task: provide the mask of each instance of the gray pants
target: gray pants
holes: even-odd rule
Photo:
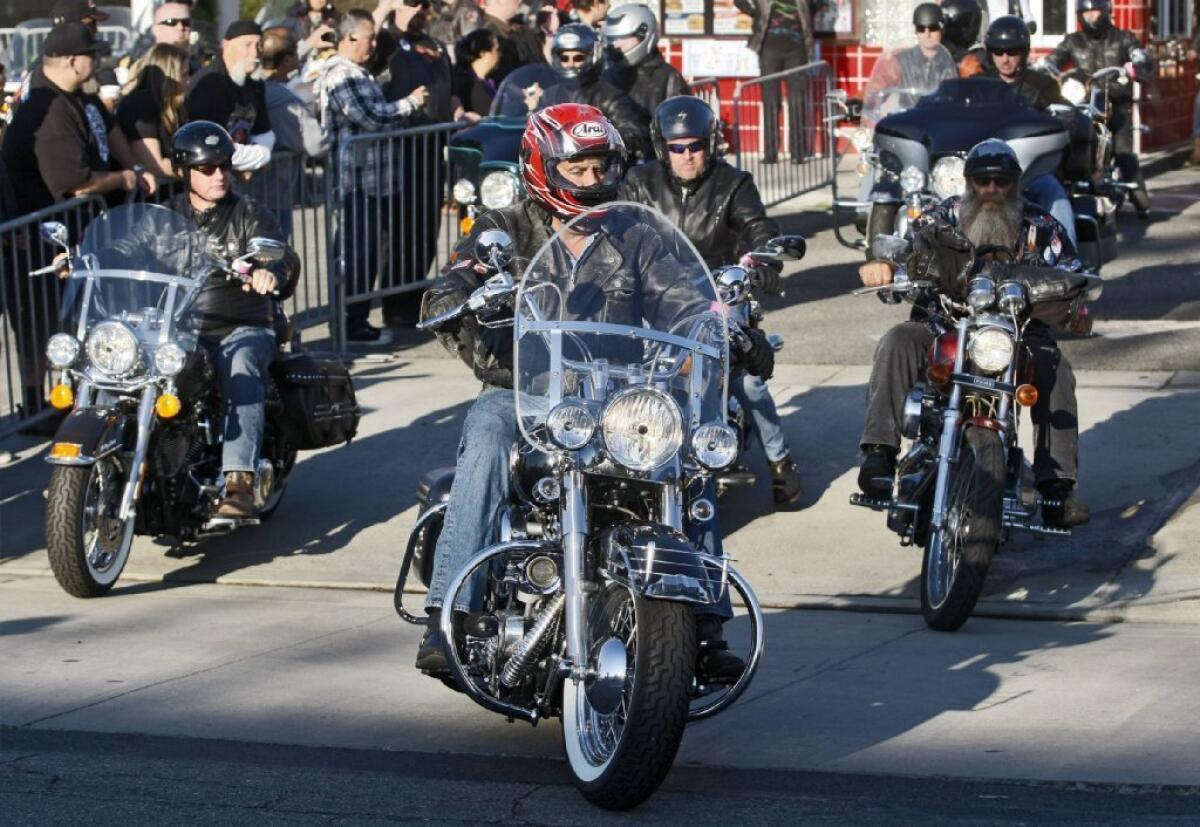
[[[1040,393],[1031,413],[1035,433],[1034,472],[1038,482],[1057,479],[1075,481],[1077,477],[1078,447],[1078,423],[1074,373],[1046,328],[1031,324],[1026,333],[1025,344],[1033,356],[1034,384]],[[881,339],[876,351],[867,394],[866,420],[861,445],[876,444],[900,448],[900,427],[905,397],[912,386],[922,379],[934,334],[925,323],[909,321],[894,326]]]

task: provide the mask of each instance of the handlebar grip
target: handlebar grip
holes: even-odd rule
[[[460,317],[465,313],[467,305],[463,304],[450,310],[426,320],[419,321],[416,326],[418,330],[425,331],[439,327],[448,322]]]
[[[54,274],[60,269],[60,265],[52,264],[30,272],[28,276],[40,276]]]

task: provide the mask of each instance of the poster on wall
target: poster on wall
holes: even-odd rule
[[[753,23],[752,19],[738,10],[734,4],[733,0],[713,0],[713,28],[712,33],[716,35],[736,35],[748,38],[752,34]]]
[[[854,0],[814,0],[813,7],[813,30],[815,34],[834,35],[852,35],[854,31]]]
[[[663,33],[667,35],[701,35],[705,33],[705,0],[665,0],[663,7],[665,15],[663,23]]]
[[[711,77],[759,77],[758,54],[745,47],[745,41],[700,39],[682,41],[682,74],[688,78]]]

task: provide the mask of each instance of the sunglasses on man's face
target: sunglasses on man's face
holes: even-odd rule
[[[705,150],[705,142],[702,140],[698,140],[684,144],[673,143],[668,145],[668,149],[672,154],[699,153]]]
[[[171,28],[178,27],[191,28],[191,18],[166,18],[159,22],[159,25]]]
[[[213,164],[197,165],[192,167],[193,170],[201,174],[202,176],[209,177],[213,176],[219,172],[224,173],[232,170],[232,163],[225,163],[219,165]]]
[[[578,53],[573,54],[564,54],[560,55],[559,59],[562,64],[567,66],[576,65],[583,65],[587,60],[586,54]]]
[[[989,51],[992,56],[1018,57],[1022,55],[1024,51],[1017,49],[993,49]]]
[[[980,176],[972,178],[972,180],[976,186],[981,189],[989,187],[989,186],[1003,189],[1012,185],[1012,179],[1007,177],[997,176]]]
[[[917,33],[940,32],[942,28],[938,25],[928,26],[920,25],[916,25],[915,29]]]

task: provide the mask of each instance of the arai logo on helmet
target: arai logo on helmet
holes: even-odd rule
[[[571,130],[571,134],[576,138],[587,139],[606,138],[608,133],[605,126],[598,122],[594,121],[585,121],[575,125]]]

